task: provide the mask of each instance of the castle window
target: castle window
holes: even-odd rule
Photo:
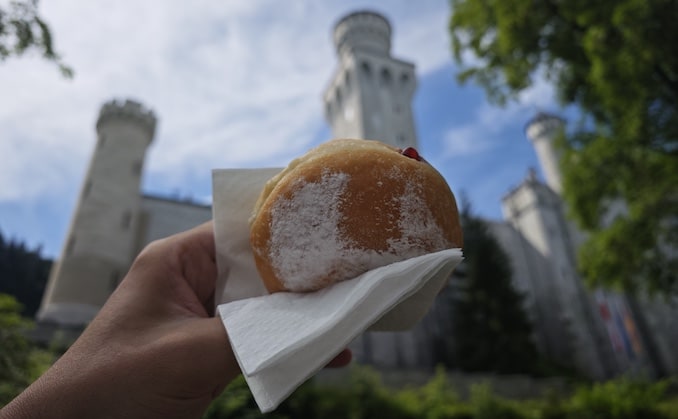
[[[132,166],[132,171],[134,175],[139,176],[141,175],[142,167],[142,162],[138,160],[134,162]]]
[[[363,75],[366,79],[370,79],[371,77],[371,70],[370,66],[368,62],[363,61],[361,64],[361,71]]]
[[[403,86],[408,84],[410,80],[410,78],[408,74],[407,73],[403,73],[400,78],[400,81]]]
[[[348,71],[346,71],[345,76],[345,88],[347,95],[350,91],[351,87],[351,79],[350,72]]]
[[[84,198],[88,197],[91,191],[92,184],[91,180],[88,180],[85,185],[83,189],[83,198]]]
[[[390,71],[388,69],[384,68],[381,73],[381,85],[385,87],[391,86],[392,78]]]
[[[341,107],[342,105],[342,99],[341,90],[338,88],[337,87],[336,94],[336,99],[337,107]]]
[[[75,236],[73,235],[72,234],[69,238],[66,248],[66,255],[71,255],[73,252],[75,244]]]
[[[128,230],[131,224],[131,211],[127,210],[123,214],[121,222],[121,226],[123,230]]]

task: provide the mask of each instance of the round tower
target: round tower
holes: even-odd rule
[[[128,269],[133,258],[132,251],[136,237],[140,203],[140,186],[145,153],[153,138],[156,125],[156,118],[151,110],[146,109],[138,102],[127,100],[123,102],[111,101],[102,105],[96,125],[98,138],[76,207],[60,258],[53,267],[38,317],[39,321],[63,326],[76,327],[85,325],[94,317]]]
[[[562,183],[559,165],[559,155],[554,146],[554,142],[558,135],[562,133],[564,128],[564,120],[554,115],[541,112],[527,123],[525,131],[527,136],[532,143],[537,154],[547,185],[557,194],[561,194],[562,190]]]
[[[391,26],[388,20],[380,14],[370,11],[358,11],[341,18],[334,27],[333,38],[339,60],[338,68],[324,94],[326,116],[335,138],[357,138],[377,140],[402,148],[417,147],[417,140],[411,103],[416,87],[415,68],[413,64],[391,56]]]
[[[364,50],[374,53],[388,56],[390,54],[391,42],[391,28],[390,24],[386,18],[380,14],[369,11],[359,11],[347,15],[338,21],[334,29],[334,42],[339,55],[357,50]]]

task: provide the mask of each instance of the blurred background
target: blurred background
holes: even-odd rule
[[[543,411],[552,408],[570,414],[588,403],[614,406],[636,394],[639,401],[627,411],[667,415],[673,405],[670,377],[678,374],[678,358],[672,349],[678,342],[676,185],[678,69],[671,19],[678,16],[677,2],[612,1],[605,5],[531,4],[516,0],[494,3],[472,0],[408,2],[335,1],[133,2],[55,0],[47,3],[0,1],[0,156],[0,294],[0,325],[6,337],[0,349],[19,369],[2,364],[3,403],[32,380],[74,339],[121,279],[132,258],[145,243],[210,218],[212,168],[281,167],[310,148],[333,137],[376,138],[398,146],[413,145],[446,178],[459,201],[466,238],[464,265],[457,270],[427,317],[411,333],[367,333],[354,342],[355,368],[318,376],[282,407],[280,415],[309,415],[314,397],[368,418],[381,409],[393,409],[394,416],[433,417],[436,409],[470,415],[487,406],[522,416],[527,397]],[[243,384],[238,382],[209,411],[216,417],[238,413],[218,404],[237,396],[241,415],[254,407]],[[94,289],[82,284],[92,274],[101,278]],[[427,398],[436,401],[427,406],[414,401]],[[85,269],[82,260],[98,261]],[[369,399],[362,407],[354,397]]]

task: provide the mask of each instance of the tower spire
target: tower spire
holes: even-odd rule
[[[547,184],[553,191],[560,195],[562,192],[562,178],[559,166],[559,154],[555,148],[554,143],[558,135],[562,133],[564,128],[564,120],[557,116],[544,112],[540,112],[527,123],[525,130],[526,135],[533,145],[537,154],[544,177]]]

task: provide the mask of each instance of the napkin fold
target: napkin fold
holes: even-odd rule
[[[280,293],[231,302],[219,306],[218,310],[226,329],[237,360],[256,401],[262,412],[272,411],[301,384],[324,366],[353,340],[392,308],[424,288],[439,291],[462,258],[460,249],[451,249],[414,258],[372,270],[354,279],[342,282],[313,293]]]
[[[354,279],[342,282],[313,293],[284,293],[268,294],[256,270],[249,241],[249,228],[248,219],[265,182],[282,169],[221,169],[213,171],[213,214],[218,275],[215,302],[242,372],[262,412],[272,411],[296,388],[326,364],[360,334],[366,330],[396,331],[409,329],[424,316],[462,257],[461,249],[451,249],[414,258],[372,270]]]

